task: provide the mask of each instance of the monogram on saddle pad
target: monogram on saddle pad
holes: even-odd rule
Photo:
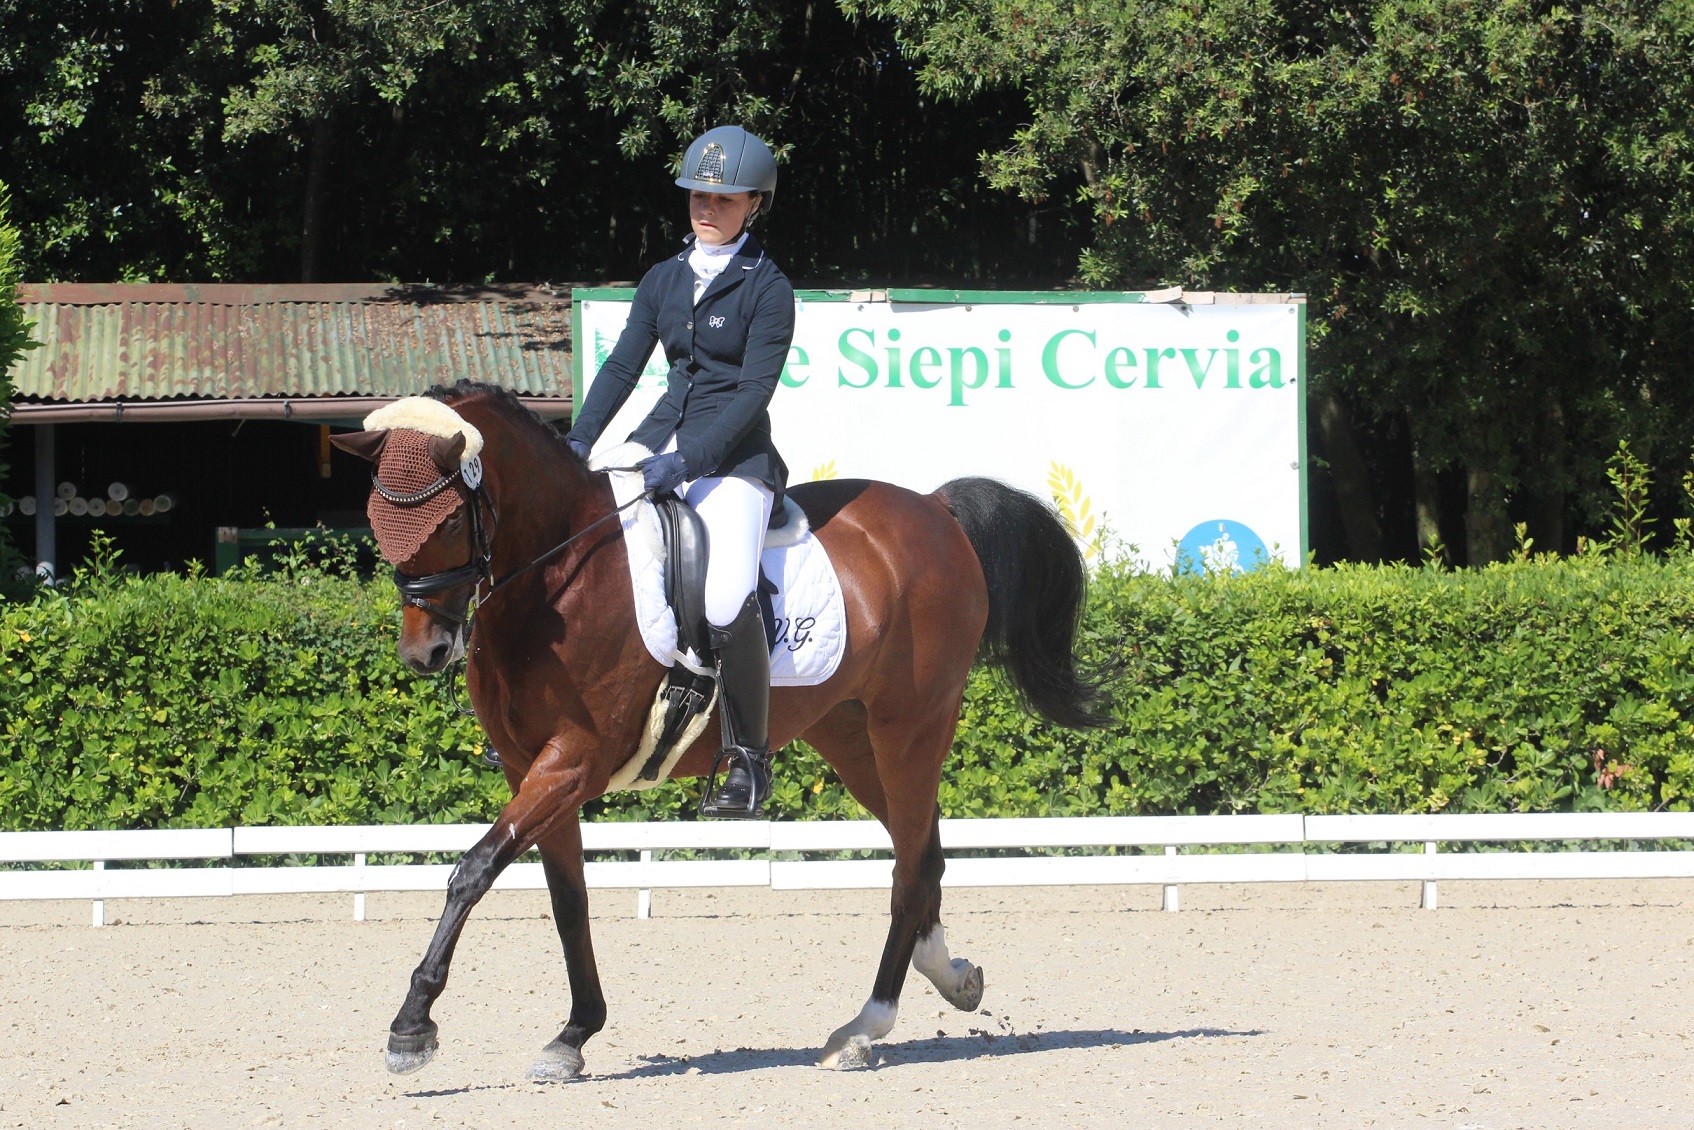
[[[645,644],[654,659],[672,669],[662,686],[640,750],[612,777],[608,789],[648,788],[663,782],[681,754],[703,730],[717,691],[702,597],[709,544],[701,519],[688,504],[674,497],[638,503],[621,512],[637,620]],[[838,669],[846,642],[846,617],[838,579],[822,544],[812,535],[804,512],[787,496],[767,535],[761,562],[760,598],[771,656],[772,686],[812,687],[828,679]],[[630,442],[597,454],[590,465],[598,469],[629,468],[651,452]],[[643,485],[640,472],[608,470],[616,502],[620,507],[641,497]]]

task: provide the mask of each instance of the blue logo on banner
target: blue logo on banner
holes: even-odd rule
[[[1237,572],[1250,570],[1269,558],[1269,554],[1261,538],[1245,524],[1229,519],[1212,519],[1196,525],[1179,541],[1175,572]]]

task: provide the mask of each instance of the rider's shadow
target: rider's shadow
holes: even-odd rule
[[[945,1036],[875,1045],[873,1068],[894,1067],[909,1064],[945,1062],[1061,1050],[1144,1044],[1178,1039],[1260,1036],[1264,1030],[1236,1030],[1197,1028],[1171,1031],[1127,1031],[1120,1029],[1058,1030],[1023,1033],[979,1033],[963,1036]],[[781,1067],[814,1066],[816,1049],[760,1049],[742,1048],[687,1057],[643,1057],[647,1064],[622,1072],[595,1076],[600,1079],[613,1080],[674,1076],[696,1072],[702,1074],[727,1074]]]

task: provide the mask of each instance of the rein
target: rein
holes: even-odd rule
[[[606,522],[618,517],[621,513],[647,498],[645,493],[631,499],[533,559],[529,563],[511,571],[491,583],[487,593],[490,596],[523,573],[555,556],[575,542]],[[635,468],[606,468],[594,472],[603,474],[615,471],[627,471]]]

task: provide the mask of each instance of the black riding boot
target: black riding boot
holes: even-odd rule
[[[721,765],[725,770],[719,787],[702,801],[700,811],[704,817],[755,819],[763,816],[762,807],[771,787],[771,756],[768,741],[768,717],[770,678],[770,655],[757,595],[750,595],[734,621],[726,628],[710,627],[717,650],[723,749],[713,772]]]

